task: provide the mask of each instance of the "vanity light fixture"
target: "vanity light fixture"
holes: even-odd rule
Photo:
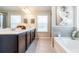
[[[28,8],[23,8],[22,10],[27,14],[32,14],[30,9]]]

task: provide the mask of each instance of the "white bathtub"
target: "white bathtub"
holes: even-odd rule
[[[70,37],[54,37],[54,39],[63,49],[64,47],[65,52],[70,53],[79,53],[79,40],[74,40]]]

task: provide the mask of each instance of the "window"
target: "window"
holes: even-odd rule
[[[3,14],[0,14],[0,29],[3,28]]]
[[[46,15],[40,16],[42,15],[38,16],[37,17],[37,32],[47,32],[48,30],[48,16]]]
[[[79,30],[79,7],[77,7],[77,30]]]
[[[19,15],[11,15],[11,28],[16,28],[17,24],[21,23],[21,16]]]

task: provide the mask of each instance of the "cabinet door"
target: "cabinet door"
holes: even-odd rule
[[[57,53],[65,53],[65,51],[54,39],[54,49],[55,49]]]
[[[27,32],[27,48],[28,48],[30,44],[31,38],[30,32]]]
[[[0,53],[16,53],[17,51],[17,36],[15,35],[0,35]]]
[[[19,51],[17,52],[21,52],[19,53],[25,52],[25,46],[26,48],[25,43],[26,38],[25,37],[25,33],[19,35],[19,40],[18,38],[19,42],[18,45],[19,43]]]
[[[31,42],[35,39],[35,35],[36,31],[34,28],[32,31],[31,29]]]
[[[34,29],[34,40],[36,36],[36,29]]]
[[[34,30],[31,30],[31,43],[33,40],[34,34]]]
[[[32,29],[30,32],[30,43],[32,43]]]
[[[35,28],[33,31],[33,41],[35,38]]]

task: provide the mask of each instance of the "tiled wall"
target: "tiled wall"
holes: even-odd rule
[[[53,7],[52,10],[54,13],[52,13],[52,18],[53,16],[52,21],[52,31],[53,35],[52,33],[53,36],[58,36],[59,33],[62,37],[71,37],[72,32],[76,29],[76,17],[75,19],[76,14],[75,11],[76,11],[74,6],[73,8],[73,20],[72,18],[73,22],[73,25],[71,26],[65,26],[67,25],[63,26],[57,26],[56,23],[56,7]]]
[[[71,35],[74,29],[75,31],[75,28],[73,27],[53,27],[53,30],[54,36],[58,36],[59,33],[62,37],[71,37]]]

